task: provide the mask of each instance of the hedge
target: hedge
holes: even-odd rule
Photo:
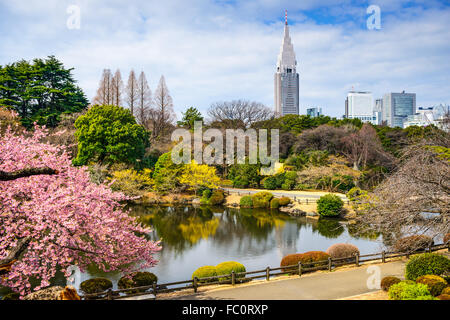
[[[291,201],[289,197],[282,197],[280,198],[279,199],[279,205],[281,206],[285,206],[289,204],[290,204]]]
[[[272,193],[264,191],[256,193],[252,196],[253,206],[255,208],[269,208],[270,204],[270,201],[273,197]]]
[[[313,262],[322,261],[326,264],[329,257],[330,257],[326,252],[320,251],[310,251],[308,252],[296,254],[291,254],[284,257],[283,258],[280,263],[280,267],[290,266],[292,265],[296,265],[300,262],[307,267]],[[286,269],[282,269],[283,272],[288,271],[293,271]]]
[[[333,258],[339,259],[340,258],[350,258],[354,257],[355,254],[359,254],[360,252],[358,248],[354,245],[345,243],[336,243],[338,244],[334,244],[327,249],[326,252],[328,254]]]
[[[126,289],[136,287],[145,286],[149,286],[157,282],[157,276],[150,272],[136,272],[134,273],[133,273],[128,276],[124,276],[119,279],[118,284],[118,288],[121,289]],[[127,291],[130,292],[137,292],[140,290],[136,290],[134,291]]]
[[[386,277],[385,277],[381,280],[380,285],[381,289],[385,291],[388,291],[391,286],[400,282],[401,282],[401,279],[398,278],[393,276],[388,276]]]
[[[243,196],[240,200],[240,206],[244,208],[252,208],[253,204],[252,197],[250,196]]]
[[[421,276],[426,275],[441,275],[445,272],[448,272],[450,269],[450,259],[442,255],[434,253],[425,253],[412,257],[406,266],[406,271],[405,273],[406,279],[415,280]]]
[[[411,281],[401,281],[400,283],[394,284],[390,287],[388,292],[390,300],[405,300],[430,299],[428,298],[422,298],[425,296],[431,296],[427,286],[422,284],[415,283]]]
[[[223,262],[217,265],[216,268],[217,275],[227,275],[232,273],[233,270],[236,273],[246,272],[246,269],[244,265],[238,262],[233,261],[229,261],[227,262]],[[225,277],[218,279],[221,281],[230,279],[230,277]],[[245,275],[236,275],[236,278],[240,278],[245,277]]]
[[[326,194],[328,195],[321,196],[317,202],[317,209],[318,213],[322,216],[326,216],[331,217],[339,216],[343,207],[344,203],[343,202],[338,196],[331,194]]]
[[[447,282],[441,277],[434,275],[426,275],[420,277],[416,279],[416,283],[426,284],[428,288],[431,294],[431,295],[436,296],[440,295],[445,287],[447,286]]]
[[[91,278],[93,279],[86,280],[82,282],[81,281],[80,288],[84,293],[89,294],[103,292],[113,287],[113,286],[112,282],[108,279],[104,278]]]
[[[214,266],[202,266],[194,271],[192,275],[192,279],[194,279],[194,277],[196,277],[200,279],[203,278],[212,277],[217,275],[216,267]],[[211,280],[199,280],[199,282],[210,282],[217,281],[213,279]]]

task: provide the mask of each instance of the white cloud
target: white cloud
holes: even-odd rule
[[[356,89],[373,91],[375,98],[389,91],[401,91],[416,92],[418,105],[425,105],[443,102],[450,103],[450,61],[448,52],[450,48],[450,9],[437,6],[426,9],[420,6],[401,10],[399,6],[385,6],[379,1],[382,11],[382,30],[370,31],[357,27],[365,13],[365,7],[351,7],[350,2],[322,1],[321,6],[329,6],[329,12],[340,11],[356,19],[335,24],[316,24],[313,16],[306,16],[301,10],[314,10],[316,1],[248,1],[235,4],[229,1],[206,2],[202,1],[126,2],[120,1],[53,1],[0,1],[0,64],[54,54],[69,67],[74,67],[75,77],[90,99],[94,96],[103,68],[120,69],[125,82],[132,67],[137,72],[144,70],[154,92],[161,73],[165,76],[178,113],[188,106],[196,106],[204,112],[212,102],[237,98],[247,98],[273,106],[273,74],[283,32],[283,10],[285,6],[290,10],[291,31],[300,71],[300,101],[302,114],[307,106],[320,104],[329,115],[340,116],[343,112],[346,92],[354,84]],[[81,30],[66,29],[66,7],[71,4],[79,4],[81,9]]]

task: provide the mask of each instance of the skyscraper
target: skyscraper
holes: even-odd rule
[[[297,63],[293,46],[289,33],[289,29],[287,21],[287,14],[286,12],[284,31],[284,35],[278,57],[276,72],[274,76],[274,99],[275,111],[277,114],[282,116],[288,114],[299,114],[299,75],[296,71],[296,67]]]
[[[345,103],[345,117],[349,119],[359,119],[363,122],[369,122],[373,124],[377,124],[376,115],[374,114],[373,101],[372,93],[363,91],[349,91]]]
[[[385,121],[388,126],[393,127],[403,127],[403,123],[409,115],[414,115],[416,112],[416,93],[407,93],[406,94],[404,90],[402,93],[388,93],[384,95],[383,99],[382,116],[382,120]]]

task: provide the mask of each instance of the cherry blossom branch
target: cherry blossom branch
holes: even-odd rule
[[[58,172],[59,171],[46,167],[42,168],[34,168],[24,169],[12,172],[10,172],[0,171],[0,181],[8,181],[18,179],[23,177],[27,177],[37,175],[48,175],[57,174]]]

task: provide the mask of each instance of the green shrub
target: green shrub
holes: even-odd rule
[[[340,214],[344,204],[342,200],[337,196],[332,194],[328,194],[323,196],[317,201],[317,209],[318,213],[322,216],[326,216],[331,217],[337,216]]]
[[[103,292],[109,289],[113,286],[112,282],[108,279],[104,278],[91,278],[93,279],[86,280],[82,282],[81,281],[80,288],[84,293],[89,294]]]
[[[431,296],[427,286],[423,284],[420,284],[408,281],[401,281],[400,283],[394,284],[390,287],[388,292],[390,300],[414,300],[420,297],[425,296]]]
[[[291,190],[295,185],[295,181],[291,180],[285,180],[285,182],[281,185],[281,189],[286,190]]]
[[[416,279],[416,283],[426,284],[428,288],[431,294],[431,295],[436,296],[440,295],[445,287],[447,286],[447,282],[441,277],[434,275],[426,275],[420,277]]]
[[[394,250],[398,252],[413,252],[417,250],[421,250],[427,248],[434,243],[432,239],[432,238],[429,237],[424,235],[413,235],[411,236],[405,237],[397,240],[394,245]]]
[[[295,184],[295,180],[297,179],[297,172],[293,171],[287,171],[286,170],[285,175],[286,180],[289,180],[294,181]]]
[[[253,204],[252,197],[250,196],[242,196],[240,200],[240,206],[243,208],[252,208]]]
[[[228,275],[232,273],[233,270],[235,273],[239,273],[246,272],[246,269],[244,265],[238,262],[233,261],[229,261],[227,262],[223,262],[217,265],[216,268],[217,275]],[[224,277],[219,279],[220,281],[232,279],[229,277]],[[244,275],[240,275],[236,274],[236,278],[242,278],[246,276]]]
[[[296,266],[300,262],[306,267],[311,267],[312,262],[324,261],[323,265],[326,264],[329,257],[330,257],[326,252],[318,251],[310,251],[305,253],[297,254],[291,254],[284,257],[283,258],[280,263],[280,267],[283,267],[295,265]],[[282,269],[283,272],[292,271],[288,269]]]
[[[326,253],[330,255],[333,258],[339,259],[340,258],[350,258],[354,257],[355,254],[359,254],[360,253],[359,249],[355,246],[351,244],[343,243],[338,243],[329,247],[326,251]]]
[[[406,266],[406,270],[405,275],[407,279],[411,280],[415,280],[419,277],[425,275],[431,274],[432,275],[441,275],[445,272],[448,272],[450,269],[450,259],[442,255],[434,253],[425,253],[412,257]]]
[[[157,276],[150,272],[136,272],[128,276],[124,276],[119,279],[118,284],[119,289],[127,289],[137,287],[145,286],[149,286],[157,282]],[[133,293],[141,291],[139,290],[134,290],[132,291],[127,291]],[[144,291],[146,290],[141,290]]]
[[[215,266],[203,266],[194,271],[194,272],[192,275],[192,279],[194,279],[194,277],[197,277],[198,279],[216,276],[217,275],[217,271]],[[217,281],[213,279],[211,280],[199,280],[199,282],[212,282]]]
[[[401,279],[398,278],[393,276],[387,276],[382,279],[380,285],[381,289],[385,291],[388,291],[391,286],[400,282],[401,282]]]
[[[438,296],[437,295],[437,299],[442,300],[450,300],[450,294],[442,294]]]
[[[205,189],[204,191],[203,189],[202,196],[203,198],[208,199],[211,197],[212,193],[211,189]]]
[[[424,296],[420,296],[412,300],[439,300],[439,299],[430,295],[426,295]]]
[[[252,196],[253,206],[255,208],[269,208],[270,204],[270,201],[273,197],[272,193],[263,191],[257,193]]]
[[[280,205],[279,203],[279,199],[275,198],[273,198],[270,202],[270,208],[273,209],[278,209]]]
[[[289,197],[282,197],[280,198],[279,199],[279,205],[281,206],[285,206],[289,204],[290,204],[291,201]]]
[[[262,180],[262,182],[265,189],[273,190],[277,188],[277,182],[275,177],[271,176],[266,178]]]
[[[211,195],[211,196],[208,201],[208,204],[213,205],[219,205],[223,203],[225,198],[222,190],[214,190]]]

